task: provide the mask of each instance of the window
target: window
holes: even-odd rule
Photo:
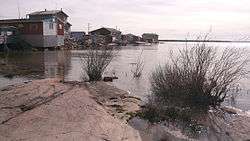
[[[37,31],[38,29],[38,25],[36,24],[31,24],[30,27],[30,31]]]
[[[19,28],[23,28],[25,26],[22,24],[18,24],[18,25]]]
[[[53,22],[50,22],[49,25],[49,29],[53,29],[54,27],[54,26]]]
[[[62,29],[62,24],[59,24],[59,29]]]
[[[7,36],[13,35],[13,32],[11,31],[7,31]]]

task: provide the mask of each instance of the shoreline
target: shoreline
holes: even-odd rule
[[[136,141],[141,141],[139,133],[127,124],[125,119],[122,120],[117,117],[122,114],[109,107],[103,102],[109,102],[108,97],[106,97],[95,95],[89,91],[88,84],[75,82],[69,82],[63,83],[56,79],[44,79],[40,80],[36,80],[6,87],[0,90],[1,93],[0,98],[1,101],[0,106],[0,138],[7,141],[10,140],[79,140],[86,139],[90,141],[101,140],[113,140]],[[128,97],[124,94],[122,95],[118,95],[117,98],[122,97],[122,102],[134,98]],[[118,107],[121,108],[130,108],[130,104],[123,104],[127,107]],[[112,111],[115,113],[120,113],[115,116],[111,115]],[[133,107],[129,110],[133,111]]]
[[[91,141],[100,140],[145,141],[154,141],[163,139],[167,139],[171,141],[178,140],[184,141],[189,140],[196,140],[183,134],[181,130],[169,123],[168,126],[164,123],[152,124],[144,120],[133,116],[140,110],[143,103],[140,98],[129,95],[126,91],[117,88],[105,82],[96,82],[94,83],[69,81],[71,82],[63,82],[58,79],[40,79],[16,84],[0,89],[0,138],[7,140],[40,140],[80,140],[86,138]],[[217,126],[212,129],[221,131],[216,134],[226,139],[250,139],[250,117],[237,109],[227,107],[221,110],[227,113],[227,120],[223,122],[220,117],[212,116],[218,114],[212,110],[210,115]],[[214,134],[210,134],[208,139],[219,140]]]
[[[212,43],[250,43],[250,41],[237,41],[223,40],[185,40],[171,39],[166,40],[162,39],[164,40],[159,40],[159,42],[195,42],[199,43],[200,42],[207,43],[211,42]]]

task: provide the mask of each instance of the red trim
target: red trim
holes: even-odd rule
[[[16,23],[8,23],[0,24],[0,26],[13,26],[17,28],[21,34],[34,34],[43,35],[43,23],[41,22],[34,22],[26,23],[28,22],[22,23],[23,22],[20,22]]]
[[[64,23],[59,21],[57,21],[57,35],[64,35]]]

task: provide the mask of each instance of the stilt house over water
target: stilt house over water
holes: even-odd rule
[[[46,10],[46,9],[43,11],[39,11],[31,13],[26,16],[29,18],[21,19],[12,19],[0,20],[0,27],[12,26],[16,27],[20,34],[20,38],[32,46],[35,47],[45,48],[56,47],[64,45],[64,39],[68,37],[69,37],[71,24],[67,22],[68,15],[61,10]]]

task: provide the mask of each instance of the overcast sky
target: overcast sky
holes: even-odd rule
[[[91,23],[91,30],[104,26],[105,27],[111,27],[115,28],[116,26],[124,33],[133,33],[139,35],[145,32],[154,32],[159,34],[161,39],[179,39],[192,38],[199,34],[209,32],[211,31],[213,40],[214,39],[250,40],[250,13],[250,0],[0,0],[1,1],[0,8],[0,19],[13,18],[18,18],[18,1],[20,6],[21,16],[24,17],[27,13],[35,11],[47,9],[49,10],[62,8],[69,16],[69,21],[72,25],[72,30],[85,31],[87,30],[87,23]]]

